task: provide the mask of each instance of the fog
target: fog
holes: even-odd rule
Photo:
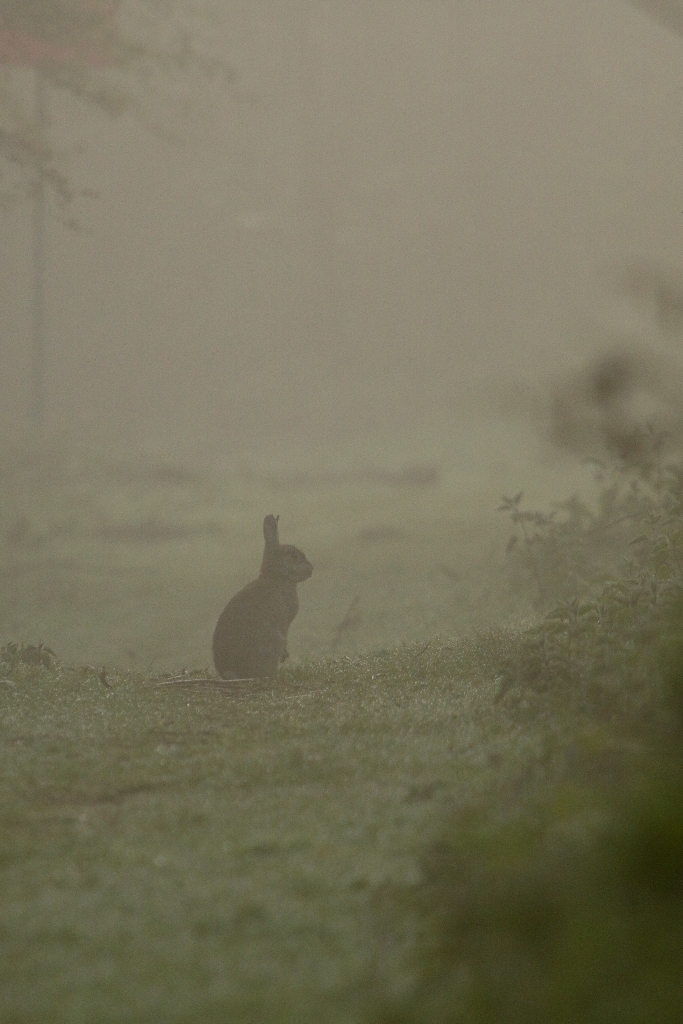
[[[77,184],[97,189],[101,198],[75,204],[85,232],[71,232],[53,215],[48,229],[46,429],[164,449],[220,466],[234,458],[268,459],[287,446],[320,458],[344,444],[371,458],[388,435],[419,431],[442,457],[449,438],[477,417],[498,415],[515,381],[536,387],[593,351],[601,325],[643,314],[614,290],[612,270],[640,261],[670,269],[681,265],[683,108],[680,39],[623,2],[552,4],[531,0],[451,4],[377,1],[372,3],[224,4],[222,24],[207,34],[208,46],[227,60],[237,76],[232,86],[172,97],[168,105],[114,122],[65,94],[51,93],[52,136]],[[3,428],[23,429],[30,411],[30,217],[26,204],[2,214],[0,301],[4,317],[0,379]]]

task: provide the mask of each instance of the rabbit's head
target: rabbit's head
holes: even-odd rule
[[[279,543],[278,528],[279,517],[271,514],[264,519],[263,527],[265,543],[265,547],[261,569],[261,576],[276,576],[285,578],[298,583],[310,578],[314,569],[301,550],[290,544],[283,545]]]

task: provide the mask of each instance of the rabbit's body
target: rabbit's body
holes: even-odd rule
[[[265,548],[259,577],[240,591],[231,599],[218,620],[213,638],[213,654],[216,670],[223,679],[272,676],[287,656],[287,632],[300,607],[295,586],[311,576],[313,568],[300,550],[291,545],[281,545],[278,538],[277,519],[270,514],[264,521]]]

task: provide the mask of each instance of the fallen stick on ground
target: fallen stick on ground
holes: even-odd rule
[[[233,679],[223,679],[219,677],[187,677],[181,676],[155,683],[156,686],[164,686],[188,684],[211,684],[229,687],[237,683],[256,682],[256,677],[249,677]]]

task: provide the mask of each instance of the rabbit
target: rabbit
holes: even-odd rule
[[[299,609],[296,585],[312,576],[313,567],[301,550],[291,545],[280,545],[278,533],[279,516],[270,515],[265,517],[263,524],[265,543],[263,558],[258,578],[247,585],[230,600],[219,619],[213,635],[213,659],[218,674],[225,679],[236,679],[273,676],[282,662],[287,658],[287,632]]]

